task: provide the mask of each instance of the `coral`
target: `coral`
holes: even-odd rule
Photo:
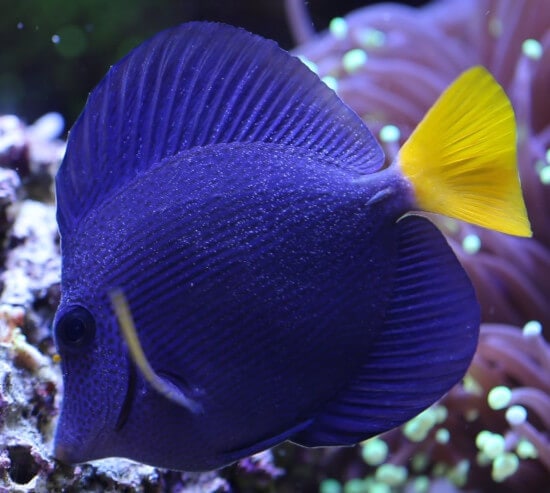
[[[45,175],[51,179],[65,151],[65,143],[58,138],[64,128],[64,119],[57,113],[48,113],[29,126],[25,125],[16,115],[0,115],[0,166],[15,170],[20,178],[26,179],[31,176],[35,179],[40,176]]]
[[[5,237],[4,269],[1,275],[2,289],[0,296],[0,491],[29,492],[153,492],[168,491],[181,493],[229,491],[229,482],[215,473],[201,474],[171,473],[122,459],[110,459],[74,467],[60,464],[51,456],[53,432],[62,392],[62,380],[51,334],[51,322],[59,300],[60,260],[59,241],[51,185],[66,144],[58,138],[63,121],[57,114],[48,114],[28,127],[14,115],[0,116],[0,224]],[[270,470],[270,456],[258,459],[257,469]]]

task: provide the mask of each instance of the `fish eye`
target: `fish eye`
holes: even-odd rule
[[[88,310],[80,306],[74,306],[61,316],[57,323],[55,330],[57,344],[61,347],[68,350],[79,350],[88,346],[94,339],[96,326],[94,318]]]

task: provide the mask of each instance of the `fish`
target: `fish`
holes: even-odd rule
[[[54,439],[53,455],[63,462],[78,463],[109,457],[124,457],[162,468],[190,471],[214,470],[285,441],[306,447],[350,446],[401,425],[434,403],[463,378],[476,349],[481,315],[473,286],[445,238],[425,212],[439,214],[516,236],[531,236],[517,169],[515,113],[504,91],[486,69],[477,65],[463,72],[439,97],[391,163],[361,118],[299,60],[273,42],[234,26],[192,21],[156,34],[114,65],[89,96],[84,109],[69,133],[66,153],[55,180],[62,259],[61,298],[52,326],[63,377],[63,396]]]

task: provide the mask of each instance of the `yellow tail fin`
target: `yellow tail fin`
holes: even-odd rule
[[[441,214],[498,231],[519,236],[531,236],[531,231],[521,191],[516,160],[516,129],[513,109],[504,91],[484,67],[477,66],[465,71],[445,90],[400,150],[398,159],[403,172],[413,185],[418,205],[424,210]]]

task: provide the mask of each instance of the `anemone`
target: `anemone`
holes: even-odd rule
[[[434,3],[419,9],[390,3],[366,7],[332,21],[327,32],[317,36],[311,30],[311,22],[299,0],[287,0],[287,7],[296,38],[304,42],[294,51],[359,114],[379,137],[390,160],[440,93],[460,72],[478,63],[489,69],[509,95],[515,110],[518,126],[518,162],[528,211],[534,234],[533,240],[520,239],[446,220],[441,225],[475,285],[481,302],[484,320],[521,325],[535,318],[550,332],[550,312],[546,293],[550,290],[550,230],[546,213],[550,204],[550,10],[544,0],[509,1],[505,0],[450,0]]]
[[[287,0],[287,11],[298,46],[294,52],[350,105],[379,137],[389,163],[441,91],[462,71],[473,65],[483,64],[503,86],[514,107],[518,128],[518,163],[523,190],[534,238],[519,239],[450,220],[435,218],[473,281],[482,309],[483,322],[478,350],[465,379],[442,400],[400,428],[363,443],[361,449],[370,485],[396,489],[386,474],[378,471],[385,465],[408,467],[407,483],[415,491],[429,491],[440,480],[459,488],[499,488],[503,491],[518,491],[547,485],[550,477],[550,355],[548,341],[550,334],[550,230],[547,212],[550,208],[550,9],[544,0],[446,0],[418,8],[388,3],[361,8],[342,18],[333,19],[325,33],[315,33],[303,0]],[[349,480],[366,482],[349,475],[351,459],[331,458],[345,464]]]

